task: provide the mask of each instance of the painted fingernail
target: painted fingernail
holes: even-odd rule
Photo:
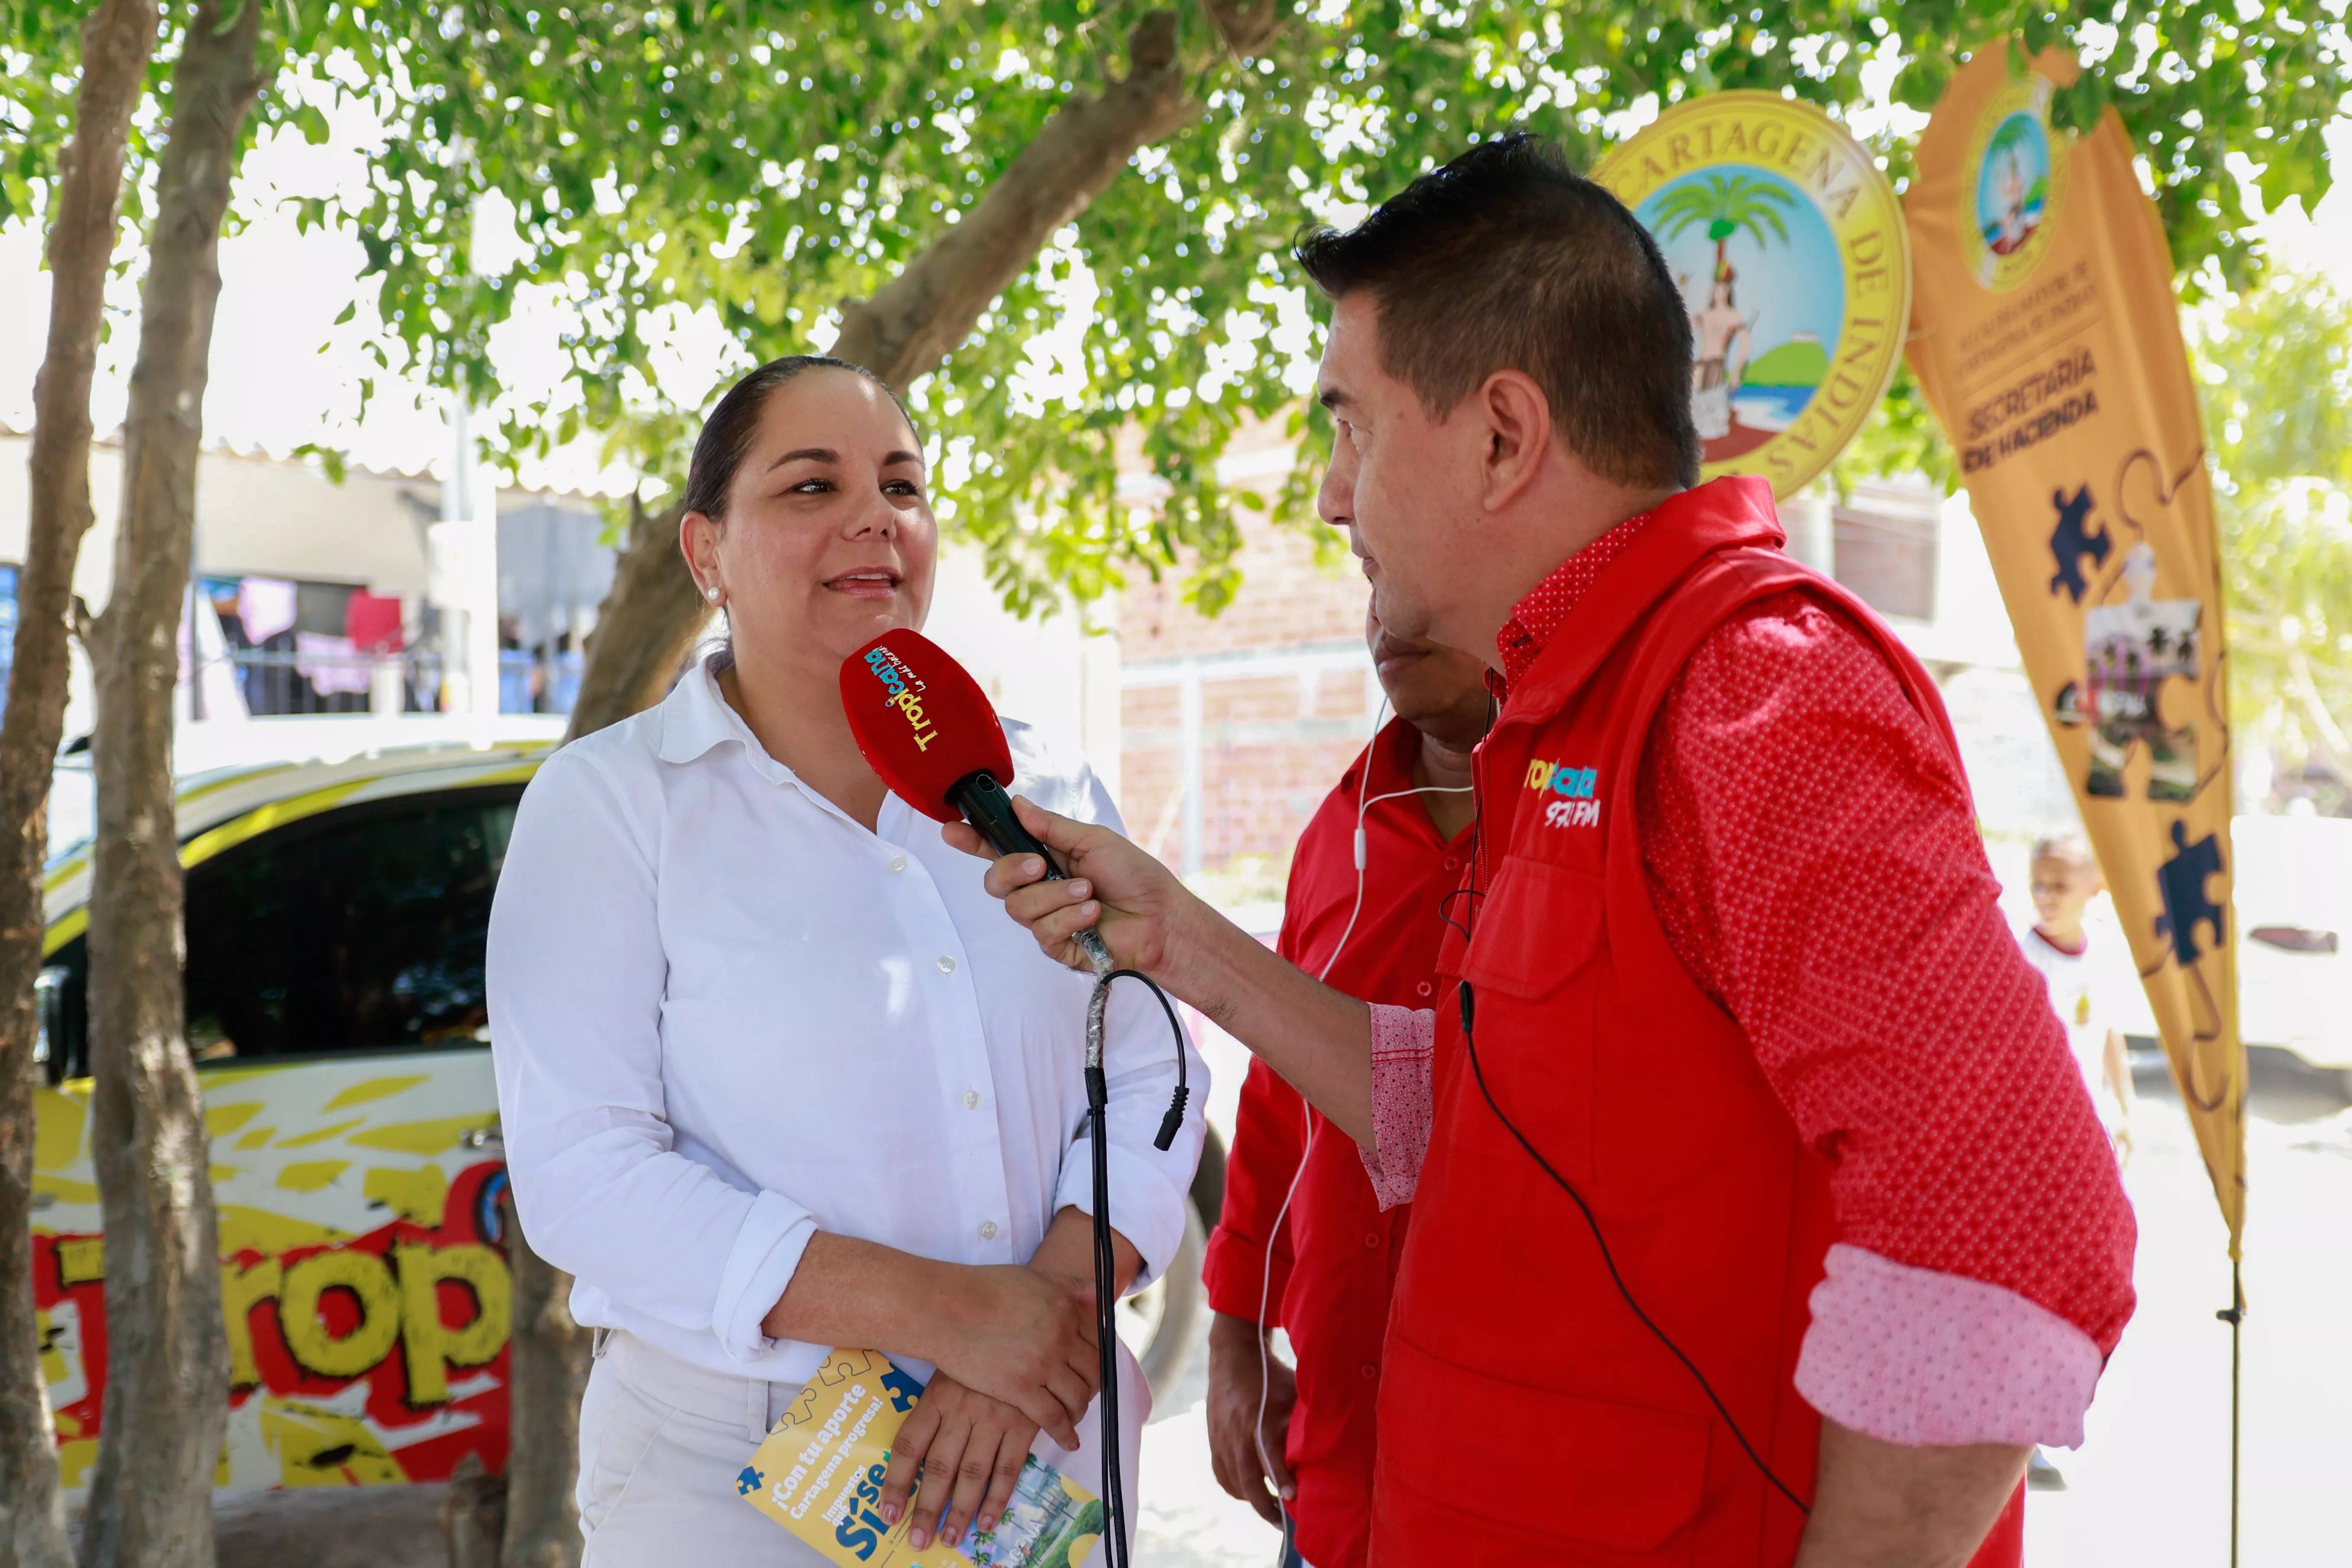
[[[886,1502],[881,1505],[881,1512],[887,1523],[895,1526],[899,1520],[901,1511],[899,1506],[894,1502]]]

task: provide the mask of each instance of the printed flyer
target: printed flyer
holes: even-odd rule
[[[1103,1510],[1093,1494],[1031,1455],[1016,1482],[1012,1500],[993,1531],[968,1537],[960,1549],[937,1542],[919,1552],[908,1545],[912,1512],[892,1529],[876,1509],[894,1438],[922,1394],[922,1386],[878,1352],[836,1348],[736,1479],[739,1495],[843,1568],[1075,1568],[1089,1561],[1103,1527]]]

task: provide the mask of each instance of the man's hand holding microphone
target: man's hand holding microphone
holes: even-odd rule
[[[972,828],[958,822],[942,827],[946,843],[992,863],[984,885],[1050,956],[1076,970],[1090,967],[1076,938],[1093,928],[1121,967],[1141,971],[1256,1053],[1352,1138],[1370,1142],[1370,1013],[1365,1005],[1324,985],[1265,948],[1190,891],[1165,865],[1111,829],[1059,816],[1016,796],[1014,805],[1021,822],[1067,867],[1067,878],[1047,880],[1044,858],[1031,852],[998,857]]]

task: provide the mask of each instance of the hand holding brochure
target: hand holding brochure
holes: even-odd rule
[[[1032,1455],[1026,1459],[1003,1518],[989,1534],[968,1534],[960,1549],[937,1542],[919,1553],[907,1541],[918,1511],[936,1521],[946,1507],[917,1495],[912,1509],[894,1529],[884,1521],[876,1507],[893,1440],[922,1395],[922,1387],[879,1352],[835,1348],[737,1478],[738,1494],[842,1568],[1076,1568],[1090,1559],[1103,1529],[1103,1509],[1094,1495]]]

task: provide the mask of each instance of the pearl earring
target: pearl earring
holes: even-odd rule
[[[715,586],[706,589],[706,595],[709,600],[715,605],[720,600],[720,590]]]

